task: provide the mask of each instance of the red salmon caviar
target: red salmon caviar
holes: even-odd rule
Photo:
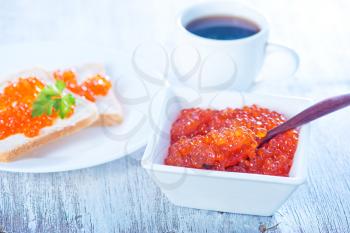
[[[56,112],[49,116],[45,115],[33,118],[31,117],[32,110],[32,105],[38,94],[43,89],[44,85],[41,81],[34,77],[30,77],[28,78],[19,78],[18,82],[9,83],[0,95],[0,140],[4,139],[15,134],[23,134],[28,137],[32,137],[37,136],[42,128],[52,125],[57,117]]]
[[[192,137],[198,135],[203,135],[208,133],[209,125],[213,119],[214,110],[195,108],[190,109],[186,109],[182,110],[180,114],[174,123],[171,129],[171,143],[175,142],[182,137]]]
[[[267,131],[286,121],[282,114],[254,105],[235,109],[229,108],[222,110],[215,110],[195,108],[182,110],[172,126],[171,131],[171,142],[165,164],[169,165],[230,171],[262,174],[282,176],[288,176],[289,172],[297,146],[298,140],[298,132],[294,129],[277,136],[267,143],[260,149],[256,149],[257,143],[266,135]],[[227,132],[241,132],[241,137],[233,137]],[[227,138],[222,140],[223,144],[217,146],[214,138]],[[205,138],[207,143],[202,143]],[[242,149],[238,151],[236,146]]]
[[[112,85],[110,81],[105,77],[100,74],[97,74],[89,78],[82,83],[80,84],[78,83],[75,72],[71,70],[66,70],[64,71],[58,71],[54,72],[54,75],[55,79],[64,81],[66,83],[67,89],[78,95],[83,96],[87,99],[95,103],[97,95],[98,96],[106,96],[108,93]]]
[[[190,138],[184,137],[180,139],[169,148],[169,154],[165,161],[168,164],[181,165],[181,166],[197,168],[206,168],[218,170],[224,170],[228,167],[233,166],[243,159],[248,157],[255,156],[255,150],[257,143],[251,131],[243,126],[239,128],[222,128],[218,130],[213,130],[205,135],[200,135]]]

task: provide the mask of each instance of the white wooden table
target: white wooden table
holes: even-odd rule
[[[57,232],[196,232],[259,232],[258,228],[261,223],[271,226],[280,223],[275,232],[350,232],[350,148],[349,143],[350,121],[350,108],[326,117],[313,124],[310,147],[308,184],[301,187],[273,217],[257,217],[182,208],[173,205],[165,198],[140,166],[139,158],[142,154],[142,150],[128,157],[97,167],[69,172],[50,174],[19,174],[0,172],[0,224],[3,232],[19,233],[36,232],[40,233]],[[163,40],[166,36],[175,12],[190,1],[152,0],[131,0],[127,1],[101,0],[74,0],[54,1],[38,0],[34,1],[24,0],[9,1],[0,0],[0,41],[2,45],[17,42],[33,42],[51,40],[81,40],[116,45],[131,52],[138,43],[148,40]],[[274,89],[274,93],[299,95],[318,99],[350,91],[350,2],[346,0],[268,0],[262,1],[253,0],[248,1],[262,11],[271,21],[271,41],[287,45],[295,49],[301,57],[301,66],[296,75],[297,79],[280,83]]]

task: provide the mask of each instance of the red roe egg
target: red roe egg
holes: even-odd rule
[[[252,105],[237,109],[228,108],[223,110],[215,110],[195,108],[187,109],[182,110],[172,126],[171,131],[171,142],[165,164],[169,165],[218,170],[252,173],[282,176],[288,176],[297,146],[298,140],[298,132],[295,130],[291,130],[275,137],[261,148],[257,150],[256,147],[260,139],[266,135],[267,131],[286,121],[283,115],[265,108],[258,107],[257,105]]]

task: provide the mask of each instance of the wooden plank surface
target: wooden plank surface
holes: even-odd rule
[[[36,232],[40,233],[57,232],[196,232],[259,232],[258,228],[261,223],[271,226],[280,223],[275,232],[350,232],[350,150],[348,133],[350,129],[350,110],[348,109],[327,117],[313,124],[309,155],[309,173],[307,185],[302,186],[273,217],[248,216],[183,208],[174,206],[165,198],[140,166],[139,160],[142,154],[142,150],[128,157],[101,166],[77,171],[49,174],[20,174],[0,172],[0,224],[4,232],[19,233]],[[167,30],[176,11],[190,1],[152,0],[143,0],[117,1],[109,0],[95,1],[91,0],[37,1],[20,0],[12,1],[0,0],[0,44],[6,44],[16,42],[51,40],[84,40],[103,42],[107,44],[117,44],[120,48],[132,50],[136,45],[144,40],[161,40],[167,37]],[[263,1],[253,0],[248,2],[259,9],[271,20],[271,41],[287,45],[295,49],[301,57],[301,66],[296,75],[296,79],[280,82],[273,88],[260,87],[259,91],[298,95],[319,99],[329,96],[350,91],[350,14],[350,2],[346,0],[267,0]]]

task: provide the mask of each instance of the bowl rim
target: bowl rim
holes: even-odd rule
[[[212,178],[217,178],[238,180],[255,182],[272,183],[290,185],[298,185],[303,184],[306,180],[306,162],[304,158],[302,158],[302,164],[298,165],[303,167],[300,172],[296,172],[295,176],[278,176],[259,174],[248,173],[232,172],[211,170],[199,169],[184,167],[161,164],[155,162],[154,150],[158,145],[157,141],[160,139],[161,135],[152,132],[149,138],[145,151],[141,160],[141,166],[149,172],[153,172],[177,174],[182,174],[186,173],[186,175],[191,176],[200,176]],[[313,102],[312,99],[294,96],[276,95],[256,93],[244,93],[235,91],[243,96],[248,95],[256,97],[271,97],[283,99],[296,100],[302,101],[305,103],[310,104]],[[301,127],[300,132],[300,139],[302,135],[305,137],[307,137],[310,131],[310,125],[306,125]],[[170,87],[169,87],[164,90],[164,94],[168,94]],[[300,149],[300,143],[298,144],[296,155]],[[293,160],[293,165],[296,164],[296,160]],[[163,103],[161,107],[162,109],[164,104]],[[221,91],[224,92],[229,92],[227,91]],[[163,111],[159,111],[160,113]]]

